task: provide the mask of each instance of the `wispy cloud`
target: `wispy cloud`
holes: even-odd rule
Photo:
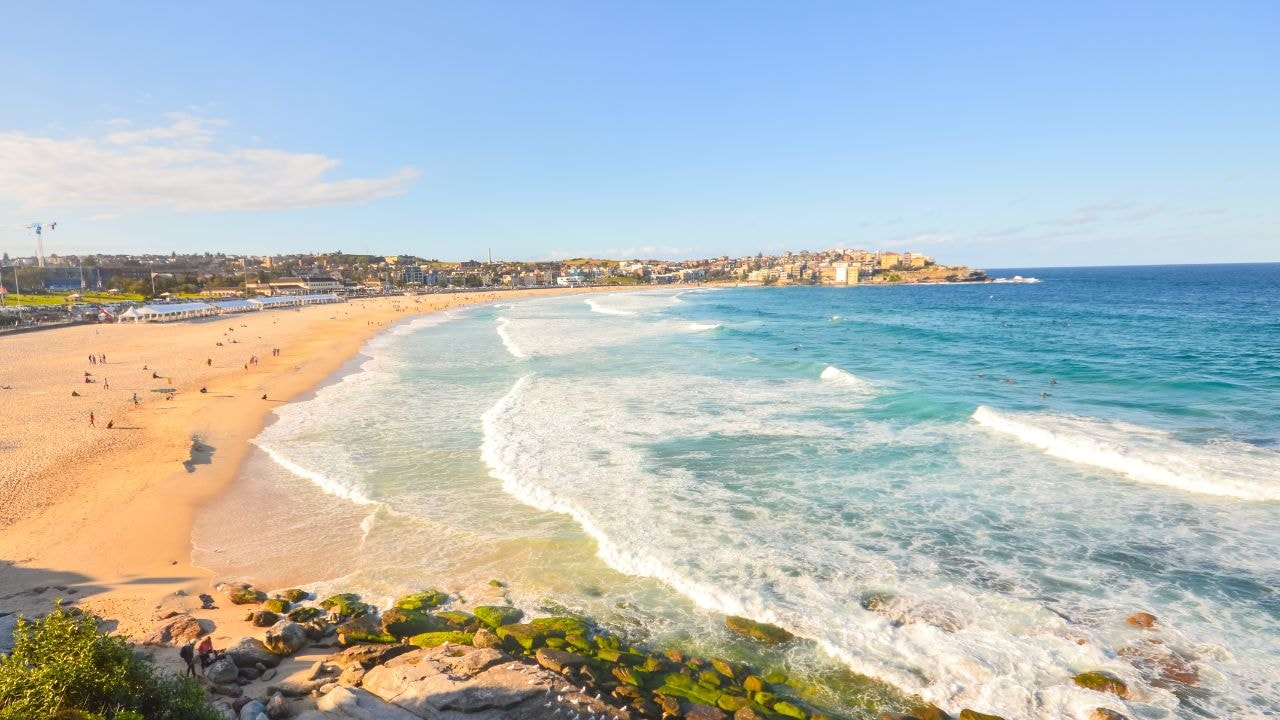
[[[1062,226],[1075,226],[1093,223],[1099,221],[1097,215],[1087,212],[1079,212],[1069,217],[1045,221],[1043,224]]]
[[[1133,203],[1114,199],[1104,202],[1082,207],[1076,210],[1077,213],[1088,214],[1103,212],[1123,210],[1133,207]]]
[[[1161,212],[1163,207],[1159,205],[1154,205],[1141,208],[1127,214],[1120,219],[1123,221],[1136,221],[1149,218]]]
[[[326,179],[340,165],[340,161],[321,154],[259,148],[218,148],[217,131],[226,121],[176,113],[168,116],[170,124],[136,129],[117,129],[98,137],[56,138],[0,131],[0,201],[16,202],[27,208],[62,207],[101,208],[113,214],[151,209],[186,211],[281,210],[358,203],[400,194],[420,175],[416,169],[407,166],[383,178]],[[103,124],[113,127],[128,127],[127,121],[119,117]]]

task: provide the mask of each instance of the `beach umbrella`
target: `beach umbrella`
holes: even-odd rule
[[[176,392],[176,388],[153,388],[150,392],[163,393],[171,393]]]

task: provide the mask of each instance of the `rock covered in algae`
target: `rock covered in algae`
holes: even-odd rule
[[[368,605],[360,601],[360,597],[353,593],[341,593],[326,598],[319,603],[320,607],[340,616],[351,617],[368,614],[372,608]]]
[[[405,610],[424,610],[444,605],[448,600],[448,595],[433,589],[403,596],[396,601],[394,607]]]
[[[426,648],[435,647],[448,643],[454,645],[461,645],[472,646],[474,641],[474,636],[467,633],[455,631],[438,631],[418,634],[409,639],[409,643],[418,647]]]
[[[359,643],[395,643],[397,638],[384,631],[380,619],[370,615],[360,615],[338,626],[336,630],[339,643],[345,647]]]
[[[746,618],[738,616],[727,616],[725,620],[726,627],[733,632],[755,639],[762,642],[775,644],[789,641],[794,637],[790,632],[778,626],[766,623],[762,623]]]
[[[517,623],[523,618],[524,614],[520,609],[508,606],[478,606],[472,610],[477,620],[493,629],[503,626]]]
[[[385,632],[397,638],[403,638],[426,633],[450,630],[449,623],[428,612],[420,610],[409,610],[398,607],[391,607],[382,616],[382,627]]]
[[[1128,686],[1119,678],[1109,673],[1102,671],[1088,671],[1076,675],[1074,679],[1075,684],[1087,689],[1114,694],[1121,697],[1128,697]]]

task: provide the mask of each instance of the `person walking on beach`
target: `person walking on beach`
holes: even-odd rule
[[[91,427],[95,427],[95,419],[92,410],[89,414],[89,426]]]
[[[95,355],[91,354],[88,357],[90,363],[92,364],[96,364],[96,359]]]
[[[194,662],[195,653],[194,646],[194,641],[189,641],[180,648],[180,656],[186,664],[187,670],[187,674],[194,676],[196,674]]]
[[[109,381],[108,379],[104,377],[103,382],[103,389],[105,390],[109,390]]]

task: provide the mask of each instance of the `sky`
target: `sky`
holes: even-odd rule
[[[47,253],[228,252],[260,255],[320,251],[415,255],[446,260],[593,257],[682,259],[837,247],[925,252],[945,264],[1002,267],[1280,261],[1280,1],[936,2],[567,1],[114,3],[0,0],[6,31],[0,55],[0,225],[58,221],[44,236]],[[0,226],[0,251],[33,255],[33,231]]]

